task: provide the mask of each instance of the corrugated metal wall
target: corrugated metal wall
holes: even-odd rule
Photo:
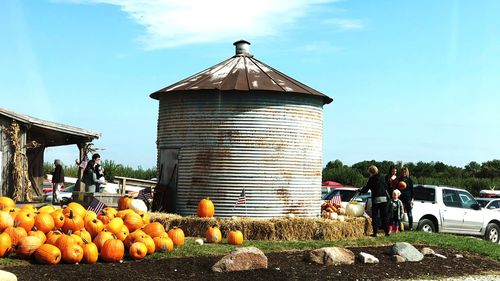
[[[319,215],[320,207],[322,158],[323,102],[322,97],[298,94],[246,92],[224,93],[184,92],[179,94],[171,93],[160,97],[158,132],[158,149],[179,149],[177,212],[183,215],[195,214],[198,201],[209,196],[216,206],[216,217],[244,216],[266,218],[287,216],[291,214],[303,217],[314,217]],[[235,205],[237,199],[244,187],[246,195],[246,205]]]

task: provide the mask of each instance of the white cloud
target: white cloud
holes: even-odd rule
[[[362,29],[366,26],[365,25],[364,21],[355,19],[347,19],[335,18],[331,18],[323,21],[323,23],[334,26],[340,30],[344,31],[351,30],[357,30]]]
[[[156,49],[173,47],[190,44],[233,40],[242,38],[249,40],[258,37],[265,37],[278,35],[284,30],[293,26],[300,18],[304,17],[320,4],[336,2],[339,0],[263,0],[244,1],[226,0],[122,0],[65,0],[72,3],[90,3],[109,4],[117,6],[133,20],[146,28],[146,33],[139,39],[147,49]]]

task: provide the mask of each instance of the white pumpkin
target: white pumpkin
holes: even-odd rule
[[[344,215],[340,215],[339,214],[338,219],[340,222],[344,222],[345,220],[345,216]]]
[[[140,211],[145,212],[149,211],[148,210],[146,205],[144,202],[144,201],[137,199],[132,199],[132,200],[129,205],[129,208],[136,212],[136,213]]]
[[[330,212],[329,215],[329,219],[336,220],[338,219],[338,214],[335,212]]]

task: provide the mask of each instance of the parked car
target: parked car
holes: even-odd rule
[[[498,211],[500,211],[500,198],[475,198],[476,200],[482,208]]]
[[[75,185],[73,184],[71,185],[70,185],[65,188],[61,189],[58,195],[58,200],[60,201],[66,198],[70,198],[72,197],[72,193],[75,187]],[[48,202],[52,202],[53,193],[54,192],[50,191],[44,194],[44,201]]]
[[[356,194],[358,190],[358,188],[352,187],[344,187],[340,188],[332,188],[330,189],[332,190],[321,199],[326,201],[332,199],[335,195],[340,195],[342,204],[344,207],[349,201],[354,200],[361,203],[362,205],[366,204],[367,200],[371,195],[372,194],[368,193],[358,194],[358,196],[354,197]]]
[[[414,187],[414,205],[412,210],[413,216],[413,227],[419,230],[430,232],[442,232],[480,236],[489,241],[496,243],[500,243],[500,212],[482,208],[470,193],[462,189],[444,186],[422,185],[418,185]]]

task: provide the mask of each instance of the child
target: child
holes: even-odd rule
[[[399,196],[402,195],[400,191],[396,189],[392,193],[392,199],[389,203],[389,215],[390,219],[389,226],[389,233],[393,232],[393,231],[397,233],[399,231],[399,227],[403,218],[404,212],[403,208],[403,204],[401,200],[399,200]]]

